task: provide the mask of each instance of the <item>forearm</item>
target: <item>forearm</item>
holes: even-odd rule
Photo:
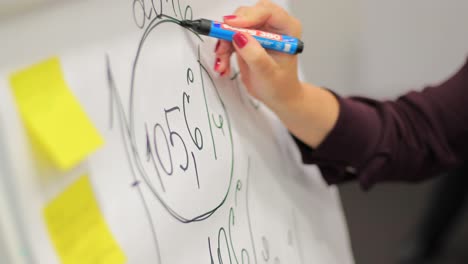
[[[422,180],[459,165],[468,158],[468,142],[467,138],[468,126],[468,113],[466,106],[468,102],[468,61],[459,72],[442,84],[427,88],[420,92],[411,92],[394,101],[380,101],[367,98],[342,98],[337,95],[338,109],[338,116],[331,130],[320,140],[324,133],[317,133],[322,129],[327,132],[327,122],[323,120],[317,123],[312,119],[305,118],[300,124],[301,117],[280,116],[291,131],[298,138],[297,142],[305,163],[318,165],[328,183],[333,184],[357,178],[365,189],[379,181],[417,181]],[[316,115],[315,110],[324,111],[321,107],[328,109],[328,99],[319,102],[309,99],[316,107],[307,108],[297,104],[295,109],[316,109],[312,111],[297,111],[317,118],[328,116],[325,120],[332,120],[329,115]],[[311,135],[306,131],[311,130]]]
[[[296,89],[299,91],[294,98],[276,105],[271,106],[273,110],[292,134],[309,146],[315,148],[320,145],[334,127],[338,118],[339,110],[339,105],[336,97],[328,90],[306,83],[302,83],[300,88]]]

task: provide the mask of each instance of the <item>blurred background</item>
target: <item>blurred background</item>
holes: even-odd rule
[[[301,57],[303,70],[308,81],[327,87],[345,95],[363,95],[383,99],[392,99],[410,90],[419,90],[430,84],[436,84],[449,77],[466,61],[468,54],[468,1],[410,0],[292,0],[293,13],[303,22],[304,40],[306,44],[305,52]],[[383,184],[375,187],[368,192],[363,192],[357,184],[348,184],[340,187],[341,196],[349,226],[356,263],[362,264],[427,263],[468,263],[468,206],[464,206],[466,174],[461,171],[417,185],[401,184]],[[415,257],[436,254],[430,262]]]
[[[4,18],[13,14],[30,9],[31,9],[47,2],[54,1],[52,0],[0,0],[0,18]]]

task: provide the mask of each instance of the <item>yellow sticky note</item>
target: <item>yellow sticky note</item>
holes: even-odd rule
[[[88,177],[84,175],[69,187],[61,194],[50,202],[44,209],[45,218],[49,233],[58,254],[63,264],[120,264],[126,262],[126,257],[110,232],[108,227],[101,213],[96,200]]]
[[[99,133],[93,125],[65,82],[60,65],[59,59],[54,57],[15,73],[10,76],[10,83],[22,119],[33,141],[46,156],[50,160],[61,170],[67,170],[72,168],[103,144],[103,140]]]

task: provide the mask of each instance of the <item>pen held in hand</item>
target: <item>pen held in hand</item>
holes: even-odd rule
[[[264,48],[281,52],[294,55],[302,52],[304,48],[304,43],[299,39],[294,37],[283,35],[252,29],[236,28],[223,23],[204,19],[200,19],[196,20],[185,20],[180,22],[183,27],[189,28],[200,34],[224,40],[231,41],[235,33],[240,32],[246,33],[252,35]]]

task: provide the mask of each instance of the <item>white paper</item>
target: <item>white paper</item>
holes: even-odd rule
[[[28,147],[7,86],[1,88],[0,102],[2,115],[9,116],[12,123],[6,134],[11,141],[9,150],[18,175],[17,181],[30,183],[16,185],[20,206],[24,208],[24,226],[30,239],[30,253],[38,263],[58,263],[58,258],[47,234],[41,211],[46,202],[60,192],[83,172],[88,172],[102,210],[111,230],[130,263],[353,263],[346,226],[337,192],[323,182],[317,169],[303,169],[296,148],[286,130],[266,107],[249,97],[237,76],[222,79],[213,70],[215,40],[205,37],[200,38],[172,21],[184,17],[203,17],[216,19],[233,12],[237,6],[250,4],[254,1],[228,1],[198,0],[194,1],[91,1],[87,4],[76,4],[75,12],[90,9],[90,17],[82,16],[84,28],[92,21],[104,24],[82,34],[98,36],[100,28],[123,28],[119,33],[102,32],[107,38],[93,37],[85,44],[64,40],[61,34],[55,36],[62,45],[58,49],[66,80],[83,107],[105,139],[105,146],[74,170],[61,176],[55,171],[34,172],[30,155],[24,155]],[[39,15],[35,18],[45,24],[63,16],[73,7],[62,7],[49,17]],[[37,51],[32,57],[48,56],[47,47],[44,52]],[[20,151],[12,149],[14,142],[21,142]],[[25,58],[18,64],[25,65],[34,62]],[[72,24],[71,28],[80,29],[80,25]],[[43,178],[44,173],[55,176]],[[155,14],[169,16],[156,18]]]

